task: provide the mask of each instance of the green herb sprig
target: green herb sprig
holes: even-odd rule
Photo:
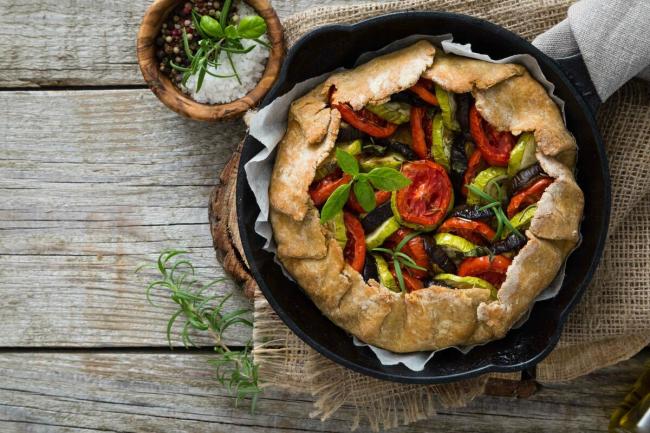
[[[157,262],[144,264],[137,269],[136,273],[146,268],[158,270],[160,277],[149,284],[146,289],[146,299],[155,306],[151,298],[151,292],[155,289],[161,289],[167,292],[170,299],[179,306],[168,322],[166,330],[168,343],[172,349],[172,331],[175,323],[180,319],[184,320],[180,334],[184,347],[196,346],[189,335],[193,331],[207,332],[214,341],[214,350],[219,356],[207,362],[215,367],[216,378],[234,396],[236,406],[244,399],[250,399],[250,407],[253,412],[261,390],[258,381],[258,367],[253,360],[250,341],[242,350],[233,350],[223,342],[223,335],[226,330],[237,325],[252,327],[252,323],[247,317],[251,310],[244,308],[225,313],[224,308],[233,294],[219,295],[211,291],[216,285],[227,282],[225,278],[218,278],[202,285],[195,277],[195,269],[189,259],[184,256],[188,252],[180,250],[165,250],[159,256]]]
[[[333,218],[336,214],[342,210],[349,197],[351,188],[361,206],[366,212],[372,211],[376,206],[376,200],[372,186],[378,190],[389,191],[396,191],[409,185],[412,181],[397,170],[387,167],[381,167],[375,168],[367,173],[360,172],[357,159],[352,155],[344,150],[337,148],[335,153],[337,162],[342,171],[352,176],[351,182],[340,186],[333,192],[325,203],[321,211],[321,222],[324,223]]]
[[[503,203],[506,195],[500,185],[496,182],[493,183],[497,191],[497,198],[493,197],[474,185],[466,185],[467,188],[473,193],[477,195],[487,203],[479,209],[481,210],[492,209],[497,221],[497,230],[495,234],[495,240],[500,239],[503,233],[504,228],[507,228],[510,232],[514,233],[518,236],[523,237],[522,233],[520,232],[513,226],[503,210]]]
[[[255,15],[242,17],[237,25],[229,24],[227,20],[231,5],[233,0],[225,0],[224,5],[218,20],[208,15],[200,15],[196,10],[192,10],[192,19],[194,27],[201,38],[198,42],[198,48],[195,53],[191,50],[187,33],[183,30],[182,39],[185,53],[191,63],[187,68],[170,62],[172,68],[183,73],[182,84],[185,85],[190,76],[197,74],[196,91],[201,90],[206,74],[219,78],[226,78],[235,77],[241,85],[241,79],[232,60],[232,55],[248,53],[256,47],[254,44],[245,49],[241,41],[245,39],[252,40],[258,44],[270,48],[267,43],[259,39],[267,30],[266,22],[262,17]],[[222,52],[226,52],[226,57],[230,65],[231,73],[226,75],[210,72],[207,67],[211,66],[217,70],[220,66],[219,57]]]
[[[414,232],[410,233],[401,240],[393,250],[387,248],[379,247],[374,248],[370,251],[378,253],[383,253],[389,255],[392,259],[399,286],[402,293],[406,292],[402,269],[403,266],[419,270],[425,271],[428,270],[416,264],[416,262],[409,256],[401,251],[404,246],[413,238],[421,234],[418,230]]]

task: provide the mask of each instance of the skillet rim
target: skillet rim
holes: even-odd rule
[[[328,349],[300,327],[278,303],[256,265],[251,249],[243,212],[236,212],[242,246],[252,274],[270,305],[283,322],[302,340],[315,350],[338,364],[363,374],[380,379],[406,383],[424,384],[445,383],[457,380],[470,378],[490,372],[511,372],[525,370],[542,361],[557,345],[568,316],[580,300],[593,276],[602,255],[607,234],[611,209],[611,187],[608,164],[603,142],[590,107],[559,64],[520,36],[492,22],[462,14],[446,12],[420,11],[407,11],[386,14],[364,20],[354,24],[334,24],[318,27],[302,36],[288,51],[277,81],[262,101],[259,108],[266,106],[277,97],[281,87],[287,79],[288,70],[296,55],[306,43],[323,34],[340,32],[349,33],[397,19],[407,20],[415,17],[425,19],[444,19],[455,22],[461,26],[471,26],[488,29],[499,38],[516,49],[523,48],[545,66],[551,69],[568,90],[584,116],[596,146],[598,164],[604,191],[603,204],[600,208],[601,223],[590,263],[579,282],[572,297],[566,302],[557,318],[555,329],[543,350],[523,361],[506,364],[491,362],[479,367],[443,375],[421,375],[427,370],[427,366],[420,372],[414,372],[399,364],[404,373],[380,371],[361,365]],[[251,140],[256,140],[247,133],[243,146],[239,163],[236,190],[236,202],[238,211],[244,205],[242,191],[247,187],[244,165],[254,156]]]

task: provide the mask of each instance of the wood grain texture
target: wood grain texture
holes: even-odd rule
[[[159,71],[160,63],[156,55],[157,46],[155,42],[163,23],[174,9],[185,2],[181,0],[156,0],[145,12],[137,37],[137,55],[139,66],[145,81],[154,93],[164,104],[177,113],[196,120],[213,121],[235,118],[242,115],[251,108],[255,107],[264,95],[268,92],[278,76],[282,61],[284,57],[284,45],[283,28],[276,13],[273,9],[269,0],[251,0],[247,1],[266,22],[268,40],[272,47],[269,53],[264,73],[255,87],[243,97],[225,104],[203,104],[195,101],[183,92],[164,74]]]
[[[354,412],[350,407],[344,407],[325,423],[307,417],[313,406],[308,396],[268,390],[264,392],[255,415],[251,415],[245,408],[233,408],[231,399],[215,381],[206,363],[210,354],[90,353],[26,353],[0,354],[0,431],[5,433],[32,432],[192,432],[196,433],[234,431],[238,433],[275,431],[290,432],[318,431],[327,432],[348,432]],[[480,397],[464,409],[440,410],[437,417],[398,429],[404,433],[429,432],[487,433],[528,432],[564,433],[569,432],[604,432],[611,409],[620,401],[642,369],[642,361],[650,359],[650,353],[646,351],[634,359],[566,384],[543,388],[528,400],[493,397]],[[363,424],[359,432],[369,431]]]
[[[37,2],[29,2],[14,0],[0,0],[0,39],[7,42],[0,43],[0,87],[81,86],[145,85],[138,67],[136,56],[136,35],[143,15],[151,1],[113,0],[78,0],[73,2],[56,0],[41,0]],[[309,7],[360,2],[359,0],[275,0],[271,3],[281,19],[293,13],[303,11]]]
[[[163,248],[190,248],[195,261],[208,278],[224,275],[215,258],[208,221],[208,198],[232,149],[245,132],[240,121],[213,125],[182,119],[162,106],[147,89],[136,90],[3,92],[0,116],[3,120],[0,130],[0,306],[6,331],[0,335],[0,346],[165,346],[164,325],[172,311],[171,307],[160,309],[147,305],[143,292],[147,279],[136,277],[133,272],[140,261],[154,259]],[[251,333],[244,331],[231,336],[237,345],[248,341]],[[240,307],[249,303],[239,296],[234,305]]]

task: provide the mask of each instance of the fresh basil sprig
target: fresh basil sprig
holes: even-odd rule
[[[406,292],[402,269],[400,268],[403,266],[419,270],[426,271],[426,269],[417,265],[412,258],[401,251],[404,246],[413,238],[421,234],[419,231],[415,231],[404,237],[393,250],[381,247],[377,247],[371,250],[373,252],[388,254],[392,259],[395,272],[402,293]]]
[[[412,181],[393,168],[383,167],[376,168],[367,173],[360,172],[358,161],[354,156],[342,149],[337,148],[335,153],[338,166],[346,173],[352,176],[351,182],[340,186],[332,193],[322,208],[320,219],[322,224],[332,219],[336,214],[342,210],[349,197],[351,187],[363,211],[370,212],[375,208],[376,202],[373,187],[379,190],[388,191],[396,191],[409,185]]]

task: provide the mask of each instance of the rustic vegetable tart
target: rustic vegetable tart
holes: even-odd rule
[[[493,63],[446,54],[424,40],[412,46],[375,59],[352,70],[336,73],[290,106],[287,132],[279,145],[270,187],[270,216],[280,261],[316,304],[334,323],[370,344],[396,352],[408,352],[482,343],[503,337],[555,277],[565,259],[578,241],[584,198],[572,175],[577,151],[574,137],[566,130],[560,111],[543,88],[522,65]]]

